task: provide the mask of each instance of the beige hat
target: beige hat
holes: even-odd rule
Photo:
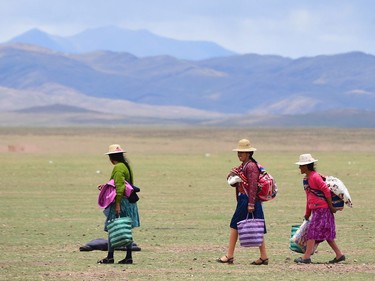
[[[294,164],[301,165],[305,165],[316,162],[317,161],[319,160],[313,158],[311,155],[312,154],[301,154],[299,157],[299,161]]]
[[[121,148],[119,144],[113,144],[109,146],[109,150],[106,154],[105,152],[105,155],[119,153],[125,153],[125,151]]]
[[[246,139],[241,139],[238,143],[238,144],[237,148],[233,149],[233,151],[242,152],[249,152],[256,151],[256,148],[255,148],[250,145],[250,141]]]

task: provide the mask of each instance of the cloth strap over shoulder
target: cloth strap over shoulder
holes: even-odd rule
[[[278,188],[276,182],[272,176],[264,169],[264,167],[254,160],[259,171],[258,185],[257,196],[261,201],[269,201],[275,198],[277,194],[278,190]],[[234,170],[233,171],[238,173],[238,175],[241,179],[245,185],[248,184],[247,178],[244,173],[244,169],[245,171],[247,164],[251,161],[247,161],[244,165],[242,169]]]

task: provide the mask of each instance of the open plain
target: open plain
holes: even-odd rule
[[[0,128],[0,252],[0,280],[168,280],[375,280],[375,218],[374,205],[375,129],[287,129],[184,127],[139,127],[125,126],[108,128],[80,127],[58,128]],[[215,260],[226,252],[230,219],[235,207],[235,195],[233,189],[226,184],[226,176],[230,169],[239,164],[236,153],[232,151],[240,138],[249,138],[258,151],[253,155],[275,178],[280,189],[276,200],[264,203],[268,231],[266,238],[270,262],[268,266],[253,266],[249,264],[259,256],[258,249],[237,247],[234,265],[219,264]],[[134,253],[134,265],[98,265],[95,261],[105,257],[105,251],[80,252],[78,248],[94,238],[107,238],[103,228],[104,217],[97,205],[97,185],[108,180],[112,166],[104,154],[111,143],[120,143],[125,149],[134,171],[136,184],[141,188],[139,206],[142,227],[134,229],[134,240],[143,250]],[[348,258],[343,264],[331,265],[325,263],[334,257],[327,243],[322,243],[312,258],[314,263],[310,265],[295,265],[292,260],[300,255],[288,249],[291,226],[301,222],[304,214],[305,198],[298,166],[294,164],[301,153],[310,153],[318,159],[318,171],[341,179],[349,189],[353,203],[353,209],[347,208],[336,214],[337,242]],[[115,252],[115,261],[123,258],[124,252]]]

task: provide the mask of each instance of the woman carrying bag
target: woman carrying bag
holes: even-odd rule
[[[110,162],[114,165],[110,179],[114,180],[116,191],[116,196],[114,201],[103,211],[106,216],[105,227],[105,231],[107,231],[108,222],[112,221],[117,217],[130,217],[132,224],[132,228],[140,226],[137,203],[130,203],[128,199],[124,196],[125,186],[125,180],[131,184],[133,184],[133,175],[129,163],[124,155],[125,151],[117,144],[109,145],[109,151],[105,154],[109,156]],[[108,238],[108,253],[106,258],[98,261],[99,264],[114,264],[114,250]],[[120,264],[133,264],[132,253],[132,246],[131,244],[126,247],[126,257],[118,262]],[[98,187],[99,191],[103,185],[99,185]]]
[[[311,154],[301,154],[299,160],[295,164],[299,165],[300,173],[307,175],[303,182],[307,200],[304,220],[310,220],[306,236],[307,241],[306,250],[303,256],[293,260],[297,263],[310,264],[312,259],[310,257],[317,243],[326,240],[335,253],[335,257],[328,263],[336,263],[345,261],[345,257],[335,242],[336,232],[334,213],[336,213],[336,208],[332,205],[331,192],[327,185],[322,178],[320,174],[315,171],[314,163],[318,161],[311,156]],[[316,195],[316,191],[324,194],[323,198]]]
[[[242,162],[240,166],[232,170],[228,177],[229,178],[240,173],[246,177],[246,181],[241,181],[230,184],[236,188],[237,206],[230,223],[230,227],[229,244],[227,254],[218,259],[216,262],[232,264],[234,260],[234,254],[235,248],[238,238],[238,230],[237,223],[244,220],[248,217],[252,217],[256,219],[264,219],[264,215],[261,201],[257,198],[258,182],[260,172],[257,163],[253,158],[253,154],[256,149],[250,145],[250,141],[246,139],[239,140],[238,147],[232,150],[237,152],[238,159]],[[268,258],[264,238],[262,243],[259,247],[260,253],[260,258],[250,263],[253,265],[268,265]],[[264,222],[264,233],[266,233],[266,227]]]

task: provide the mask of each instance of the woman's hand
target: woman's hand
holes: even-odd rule
[[[335,207],[331,206],[330,205],[330,210],[332,214],[336,213],[337,209]]]
[[[102,189],[104,185],[98,185],[97,187],[100,192],[101,190]]]
[[[253,213],[255,209],[253,208],[255,207],[248,206],[248,211],[249,213]]]
[[[332,203],[332,199],[331,198],[327,198],[327,203],[328,201],[329,208],[332,214],[336,213],[337,210],[336,209],[333,205]]]
[[[120,203],[116,203],[115,206],[115,211],[116,215],[120,215],[121,210],[120,205]]]

